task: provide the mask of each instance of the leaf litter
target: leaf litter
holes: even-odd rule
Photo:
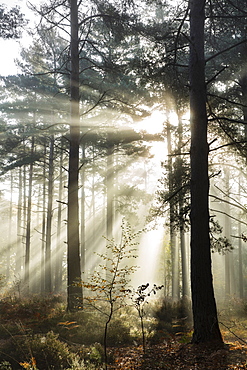
[[[240,344],[238,341],[225,343],[223,347],[219,348],[211,348],[205,345],[187,344],[182,344],[178,342],[173,342],[161,344],[149,345],[144,355],[142,346],[132,346],[117,348],[111,348],[111,354],[115,361],[107,367],[109,369],[133,370],[138,369],[144,370],[167,369],[177,370],[175,369],[192,370],[196,369],[205,370],[220,370],[243,369],[247,369],[247,345]]]

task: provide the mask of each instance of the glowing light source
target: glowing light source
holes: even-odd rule
[[[140,122],[138,124],[136,128],[140,131],[145,131],[150,134],[155,134],[162,133],[164,125],[165,119],[166,121],[166,117],[165,113],[162,112],[157,110],[157,111],[152,112],[152,114],[151,115]]]
[[[139,249],[139,256],[137,260],[137,265],[140,266],[135,275],[133,283],[137,285],[143,284],[147,282],[151,284],[158,284],[162,282],[160,271],[161,266],[156,262],[161,260],[162,251],[164,242],[164,227],[161,223],[157,229],[151,230],[146,233],[144,233],[141,239]]]

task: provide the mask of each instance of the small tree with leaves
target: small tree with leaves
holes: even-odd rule
[[[147,300],[152,294],[156,295],[157,291],[161,290],[163,287],[163,285],[159,286],[158,287],[155,283],[151,289],[149,283],[146,284],[144,284],[140,285],[134,293],[132,299],[134,306],[136,309],[138,313],[139,318],[140,318],[141,325],[142,339],[143,351],[145,354],[146,350],[146,342],[144,326],[144,318],[146,313],[145,311],[145,307],[148,302],[148,300]]]
[[[137,257],[136,254],[137,239],[141,232],[141,231],[134,233],[132,231],[130,225],[123,221],[121,227],[121,238],[118,244],[114,239],[108,240],[107,238],[106,252],[98,255],[104,263],[98,265],[98,269],[95,273],[91,275],[88,282],[83,282],[81,283],[84,288],[89,290],[91,294],[87,296],[84,296],[84,306],[89,303],[89,306],[94,308],[102,314],[105,318],[104,338],[103,342],[104,346],[104,353],[105,369],[107,369],[107,336],[110,322],[111,322],[114,312],[127,305],[126,300],[129,298],[132,291],[130,288],[130,276],[136,271],[137,266],[128,264],[127,261]]]

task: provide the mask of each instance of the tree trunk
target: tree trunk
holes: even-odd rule
[[[242,299],[244,298],[244,288],[243,269],[243,264],[242,237],[241,239],[242,231],[241,222],[238,222],[238,233],[239,237],[238,242],[238,254],[239,262],[238,269],[239,287],[239,298]],[[239,198],[239,202],[241,202],[241,174],[239,174],[239,187],[238,192],[239,192],[238,196]],[[241,213],[239,216],[239,219],[241,219]]]
[[[8,230],[8,243],[6,253],[6,280],[9,281],[10,277],[10,273],[11,259],[10,261],[11,255],[11,251],[13,242],[12,231],[12,227],[13,207],[13,171],[11,171],[10,174],[10,194],[9,211]]]
[[[182,298],[185,298],[189,296],[188,274],[187,261],[186,245],[185,238],[185,230],[184,232],[185,227],[183,218],[183,214],[182,214],[184,206],[184,195],[180,190],[179,197],[179,213],[180,221],[179,219],[180,233],[180,239],[181,261],[182,283]],[[178,187],[182,189],[183,183],[182,178],[183,166],[183,162],[181,150],[183,144],[182,142],[183,132],[183,128],[181,115],[178,111],[179,124],[178,122],[178,133],[179,139],[178,146],[180,155],[177,159],[177,165],[178,163],[177,170],[179,171],[178,178]]]
[[[82,303],[82,288],[76,283],[81,279],[80,256],[79,227],[79,214],[78,191],[79,159],[80,127],[79,123],[80,119],[79,110],[79,54],[78,21],[78,9],[77,0],[70,0],[71,32],[70,50],[71,56],[70,89],[71,111],[70,134],[69,163],[68,197],[68,209],[67,232],[67,241],[68,245],[67,258],[67,282],[68,286],[67,297],[67,309],[71,311],[79,308]]]
[[[41,236],[42,234],[41,241],[41,262],[40,260],[41,266],[41,283],[40,281],[41,294],[45,294],[45,248],[46,228],[46,201],[47,197],[46,190],[46,169],[47,171],[46,164],[46,140],[44,143],[44,153],[43,174],[43,191],[42,212],[42,227]]]
[[[114,173],[113,169],[114,165],[113,159],[114,151],[114,144],[112,144],[111,140],[111,136],[112,135],[108,134],[107,158],[106,180],[106,208],[107,206],[106,213],[106,218],[107,216],[106,225],[106,231],[107,239],[110,240],[113,238],[113,218],[114,213],[113,208],[114,186]]]
[[[110,133],[108,133],[107,138],[108,141],[107,146],[107,157],[106,180],[106,234],[108,240],[112,240],[113,236],[114,211],[113,201],[114,197],[114,145],[112,142]],[[112,258],[112,253],[111,249],[107,249],[107,256],[108,258],[106,262],[106,277],[107,281],[110,281],[112,275],[109,272],[111,265],[110,259]]]
[[[28,294],[29,292],[30,276],[30,255],[31,235],[31,210],[32,190],[33,170],[33,162],[32,158],[34,153],[34,136],[32,136],[31,145],[31,151],[30,153],[31,161],[29,169],[29,178],[28,189],[29,187],[28,194],[27,215],[26,237],[26,241],[25,262],[25,280],[26,290]]]
[[[54,165],[53,160],[54,162],[54,135],[52,135],[50,139],[49,165],[48,180],[48,199],[47,212],[46,233],[45,256],[45,289],[46,293],[51,293],[52,289],[51,266],[51,252],[52,222],[53,212],[52,208],[53,204],[53,183]]]
[[[86,262],[86,258],[85,253],[86,253],[85,232],[86,227],[85,222],[85,160],[86,162],[85,153],[85,145],[83,142],[82,147],[82,162],[83,164],[81,172],[81,228],[80,226],[81,232],[81,264],[82,280],[85,280],[86,275],[85,266]]]
[[[179,299],[179,254],[178,247],[176,239],[176,233],[174,225],[174,217],[176,211],[173,198],[171,199],[169,204],[170,208],[169,210],[170,220],[169,222],[170,226],[169,230],[170,234],[171,261],[172,273],[172,299],[175,301]],[[171,151],[171,129],[169,121],[167,123],[167,150],[168,154],[169,188],[169,193],[172,194],[173,190],[173,172]]]
[[[231,213],[229,201],[230,194],[229,189],[230,184],[229,183],[229,168],[226,167],[225,172],[225,190],[226,198],[225,196],[226,201],[224,209],[225,213],[224,218],[224,233],[226,238],[230,241],[231,229],[231,222],[230,217],[229,217]],[[230,252],[226,251],[225,258],[225,298],[226,302],[228,302],[232,292],[231,280],[231,267],[230,269],[231,263],[231,256]]]
[[[22,234],[23,230],[22,229],[22,213],[23,183],[22,169],[20,166],[19,170],[18,187],[18,198],[17,219],[17,249],[16,253],[15,272],[15,276],[17,280],[21,280],[22,279],[22,275],[23,257],[23,253]]]
[[[61,228],[62,218],[62,212],[63,190],[63,167],[62,169],[63,163],[63,139],[61,142],[61,151],[59,163],[59,179],[58,200],[57,221],[56,247],[55,258],[55,274],[54,289],[56,293],[60,292],[62,283],[62,265],[63,251],[62,232]]]
[[[215,342],[222,343],[222,339],[218,323],[216,304],[214,294],[212,276],[210,244],[209,229],[209,208],[208,201],[209,187],[208,164],[207,124],[206,101],[205,68],[204,47],[205,0],[192,0],[190,4],[190,90],[191,138],[191,241],[191,277],[192,305],[194,325],[194,330],[192,343]]]
[[[92,147],[92,162],[91,160],[92,166],[91,164],[92,172],[92,184],[91,188],[92,196],[92,200],[90,209],[91,219],[91,234],[92,232],[91,239],[91,243],[89,243],[91,252],[95,251],[97,243],[96,226],[99,231],[96,219],[96,200],[95,193],[96,195],[95,187],[96,169],[97,163],[96,165],[97,159],[97,154],[95,151],[95,144],[93,144]]]

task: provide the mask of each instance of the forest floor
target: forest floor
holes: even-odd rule
[[[17,343],[23,344],[27,341],[32,349],[32,355],[37,361],[37,365],[42,360],[41,356],[44,351],[46,356],[52,357],[56,365],[59,356],[68,356],[69,351],[80,352],[84,345],[80,344],[80,338],[84,338],[89,331],[95,332],[97,327],[94,316],[86,322],[87,316],[82,319],[83,312],[74,313],[69,316],[60,305],[58,298],[54,297],[50,299],[18,300],[0,300],[0,370],[7,367],[1,367],[1,361],[10,359],[11,355],[15,356],[14,364],[22,361],[30,360],[29,351],[23,352],[26,347],[22,347],[17,359]],[[108,370],[118,369],[125,370],[133,370],[137,369],[147,370],[170,369],[175,370],[179,369],[188,370],[198,369],[203,370],[216,370],[247,369],[247,308],[238,315],[221,315],[220,329],[224,339],[224,346],[220,348],[190,344],[192,331],[186,330],[168,334],[156,338],[155,344],[148,343],[145,354],[141,345],[137,344],[128,345],[123,343],[133,343],[133,339],[127,342],[123,341],[119,345],[108,347],[108,355],[111,360]],[[124,335],[124,328],[120,321],[114,326],[116,336]],[[88,353],[92,346],[85,346],[83,354]],[[104,369],[101,360],[98,366],[89,368]],[[52,365],[48,368],[64,369],[65,367]],[[42,370],[48,369],[42,365],[36,367]],[[40,336],[35,339],[35,332]],[[42,341],[46,335],[46,342]],[[18,366],[12,369],[21,369]],[[50,334],[50,342],[48,332],[55,334]],[[34,367],[25,367],[31,369]]]
[[[247,369],[247,345],[241,344],[238,341],[226,342],[222,349],[211,349],[201,345],[183,344],[176,342],[154,345],[147,348],[145,355],[144,356],[142,347],[123,347],[112,350],[114,357],[114,364],[108,367],[110,370],[117,369],[127,370],[142,369],[148,370],[163,369],[171,369],[175,370],[177,369],[190,370],[194,369],[209,370]]]

